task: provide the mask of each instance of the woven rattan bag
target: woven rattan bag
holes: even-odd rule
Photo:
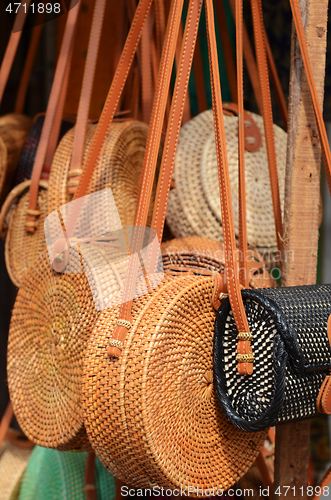
[[[205,263],[203,250],[213,249],[210,240],[188,238],[167,243],[164,248],[172,257],[165,255],[163,260],[174,260],[176,269],[166,269],[163,281],[149,293],[128,303],[100,312],[86,351],[83,382],[83,400],[85,427],[93,448],[103,464],[119,478],[137,487],[191,488],[188,495],[197,496],[197,489],[226,489],[243,475],[255,459],[266,435],[264,432],[251,435],[235,432],[233,425],[229,426],[216,401],[213,386],[212,347],[215,312],[213,304],[219,300],[220,291],[226,292],[225,276],[201,268]],[[189,6],[180,63],[181,70],[177,77],[163,154],[152,224],[160,240],[163,228],[165,208],[180,125],[188,77],[202,2],[191,1]],[[161,74],[153,110],[150,133],[147,145],[148,159],[153,157],[161,134],[165,104],[165,77]],[[145,225],[147,210],[141,206],[146,199],[146,186],[140,194],[135,226]],[[175,24],[180,19],[181,2],[174,1],[168,20]],[[147,179],[140,186],[151,184],[153,161],[149,160],[150,164],[145,174]],[[198,267],[197,262],[201,267],[185,274],[188,265]]]
[[[180,133],[176,155],[173,179],[175,184],[170,193],[167,211],[167,222],[173,234],[177,237],[197,235],[223,241],[223,234],[219,194],[215,142],[213,130],[213,112],[209,110],[198,115],[183,126]],[[247,114],[246,123],[247,140],[257,138],[249,135],[254,123],[260,133],[262,145],[254,150],[245,149],[246,178],[247,228],[249,246],[261,254],[269,267],[274,267],[278,260],[275,228],[272,204],[266,145],[264,131],[263,118],[253,113]],[[238,217],[238,117],[224,116],[233,207],[235,219],[236,238],[239,234]],[[279,126],[274,125],[279,185],[282,208],[284,203],[285,172],[287,134]]]
[[[95,459],[95,486],[96,496],[92,497],[88,496],[87,488],[92,489],[93,485],[87,483],[84,479],[85,471],[87,464],[87,452],[74,453],[52,450],[36,446],[33,451],[23,477],[19,495],[19,500],[51,500],[55,499],[68,500],[86,500],[89,498],[95,498],[98,500],[114,500],[116,490],[114,477],[103,467],[98,459]]]
[[[9,428],[13,417],[13,409],[11,403],[9,402],[0,422],[0,466],[1,488],[1,500],[17,500],[18,496],[18,492],[23,473],[26,467],[33,448],[34,444],[30,441],[19,431]]]
[[[47,181],[41,180],[45,164],[48,170],[51,164],[58,140],[68,82],[71,63],[73,40],[80,4],[69,11],[53,83],[34,163],[31,178],[15,187],[13,191],[9,194],[2,208],[0,215],[0,224],[2,235],[6,234],[5,254],[7,270],[14,284],[20,286],[22,278],[28,268],[45,249],[45,243],[42,224],[44,219],[47,215]],[[35,217],[39,215],[39,224],[35,222]]]
[[[331,285],[313,285],[309,286],[285,287],[270,290],[243,290],[241,295],[249,329],[242,329],[235,323],[233,311],[236,306],[233,301],[225,300],[219,309],[215,325],[214,354],[215,386],[219,401],[228,418],[239,428],[249,431],[256,431],[277,423],[283,423],[313,417],[319,412],[330,412],[329,397],[330,377],[326,377],[331,367],[331,351],[330,347],[331,329]],[[308,78],[328,182],[331,194],[331,154],[312,76],[299,5],[294,1],[290,1],[304,65]],[[252,372],[249,377],[237,371],[238,353],[242,353],[240,344],[246,341],[253,356],[251,360]],[[252,8],[257,12],[262,12],[260,0],[252,0]],[[239,331],[246,332],[243,339]]]
[[[85,273],[60,274],[52,270],[47,253],[43,253],[29,270],[19,291],[12,315],[8,347],[8,376],[9,388],[18,421],[31,440],[44,446],[62,449],[89,448],[83,425],[81,402],[81,373],[86,341],[94,324],[97,312]],[[100,190],[111,188],[122,224],[132,224],[139,190],[139,181],[147,134],[147,125],[129,120],[124,122],[114,123],[107,128],[101,150],[90,171],[91,177],[84,188],[84,195]],[[57,203],[66,202],[70,195],[67,190],[67,179],[73,143],[77,136],[73,128],[63,139],[56,152],[51,172],[49,196],[49,205],[54,209],[58,207]],[[96,125],[88,125],[83,152],[83,164],[89,154],[89,146],[93,136],[95,141]],[[105,219],[105,207],[99,204],[88,207],[96,223]],[[81,256],[73,250],[73,256],[69,256],[75,269],[81,270]],[[22,341],[25,346],[23,358],[19,353]],[[22,383],[25,387],[23,395],[20,388]],[[34,326],[30,321],[31,316],[35,318]],[[33,418],[25,417],[34,414]]]

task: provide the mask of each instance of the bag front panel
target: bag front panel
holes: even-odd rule
[[[231,421],[240,428],[250,431],[254,431],[275,424],[313,417],[317,414],[316,403],[319,390],[326,374],[331,367],[331,351],[327,335],[327,324],[331,311],[331,285],[311,285],[313,286],[247,290],[242,292],[250,330],[253,336],[252,349],[255,358],[253,374],[248,377],[239,374],[237,370],[237,330],[228,299],[222,302],[215,325],[214,352],[214,363],[216,390],[223,409]]]

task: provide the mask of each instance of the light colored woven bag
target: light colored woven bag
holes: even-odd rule
[[[213,114],[211,109],[198,115],[183,126],[180,133],[173,177],[175,186],[170,192],[167,210],[167,222],[173,234],[178,237],[197,235],[223,241],[223,236],[214,133],[213,128]],[[251,114],[262,136],[262,146],[255,152],[245,151],[246,182],[247,226],[249,247],[257,251],[263,256],[268,268],[274,267],[277,263],[277,245],[268,166],[268,160],[264,135],[263,118],[257,114]],[[234,214],[236,238],[239,234],[238,217],[238,117],[225,115],[224,118],[232,200]],[[285,175],[287,134],[278,126],[274,125],[280,198],[282,208],[284,205]]]
[[[32,448],[24,448],[20,447],[6,439],[3,443],[0,452],[0,466],[1,488],[1,500],[13,500],[13,495],[17,489],[17,485],[19,485],[23,474],[27,466],[32,450]]]
[[[14,108],[14,112],[0,117],[0,207],[4,201],[11,188],[15,172],[20,156],[21,151],[30,128],[32,124],[32,120],[28,117],[22,114],[31,73],[42,30],[42,25],[38,25],[33,30],[28,49]],[[15,19],[15,25],[9,39],[1,65],[0,72],[0,104],[2,99],[15,58],[27,12],[21,7]]]

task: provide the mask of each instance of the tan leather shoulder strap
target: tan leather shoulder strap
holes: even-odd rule
[[[24,105],[27,91],[33,66],[42,31],[43,29],[43,24],[41,23],[34,27],[31,38],[28,51],[23,70],[21,77],[14,108],[16,113],[23,113]]]
[[[283,232],[282,223],[282,216],[279,191],[276,154],[274,134],[273,123],[273,118],[270,91],[268,71],[266,53],[264,32],[263,17],[261,0],[251,0],[251,4],[254,30],[255,45],[259,74],[262,98],[264,128],[269,170],[273,208],[275,221],[277,246],[280,256],[282,249],[282,236]]]
[[[182,117],[190,71],[192,62],[201,9],[202,1],[191,0],[185,28],[183,45],[180,58],[179,70],[177,74],[174,93],[161,165],[161,172],[159,178],[156,202],[155,206],[160,210],[159,226],[157,221],[158,216],[154,207],[153,220],[153,226],[160,240],[162,238],[163,224],[168,195],[174,159]],[[163,72],[169,72],[172,66],[183,2],[173,2],[169,18],[168,26],[160,69],[159,83],[154,102],[148,143],[144,160],[144,172],[146,179],[141,184],[141,189],[135,223],[136,226],[144,226],[146,222],[156,164],[156,159],[162,128],[162,121],[166,106],[168,89],[162,84],[167,81],[169,86],[169,74],[168,81],[164,79]],[[123,299],[124,303],[120,308],[119,320],[131,321],[131,314],[132,300],[126,301],[125,294],[130,295],[131,289],[134,284],[137,271],[134,262],[128,272]],[[122,344],[127,334],[127,328],[122,324],[115,327],[111,342],[118,341]],[[107,350],[109,357],[119,357],[122,350],[110,343]],[[139,241],[133,244],[133,249],[139,251]],[[160,117],[157,113],[158,109],[163,113]]]
[[[224,58],[226,68],[226,72],[229,85],[231,100],[232,102],[237,103],[237,80],[235,64],[231,46],[231,42],[228,29],[228,25],[225,12],[224,5],[224,0],[219,0],[215,2],[215,5],[217,20]]]
[[[79,10],[82,0],[80,1],[69,10],[65,29],[51,91],[46,112],[45,119],[37,151],[32,174],[31,179],[29,203],[27,214],[26,230],[30,232],[35,232],[35,216],[33,215],[38,209],[37,205],[39,182],[46,157],[50,138],[53,130],[54,121],[58,107],[66,71],[72,48]],[[71,2],[75,4],[75,0]]]
[[[206,0],[205,2],[209,57],[211,84],[216,148],[220,190],[221,196],[221,209],[223,225],[223,231],[227,281],[229,297],[231,304],[234,317],[239,334],[249,334],[249,328],[244,308],[240,290],[236,260],[236,249],[233,216],[229,175],[223,114],[216,41],[214,21],[213,0]],[[238,352],[237,356],[239,373],[244,375],[251,374],[253,370],[253,357],[250,342],[242,339],[238,344]]]
[[[187,91],[190,72],[192,66],[194,51],[197,41],[198,29],[202,5],[202,0],[197,2],[191,1],[189,7],[188,13],[189,25],[185,26],[184,39],[180,57],[179,72],[179,76],[176,80],[170,112],[171,120],[171,126],[168,126],[165,139],[158,182],[155,202],[152,219],[152,226],[156,232],[159,240],[161,243],[164,227],[166,211],[174,165],[175,157],[181,124],[183,109],[183,104]]]
[[[267,57],[270,74],[270,76],[275,93],[276,98],[279,110],[282,117],[283,122],[285,130],[287,131],[288,117],[288,111],[286,102],[277,70],[267,35],[265,28],[264,30],[264,37]]]
[[[322,114],[314,81],[307,48],[307,43],[304,30],[299,3],[298,0],[290,0],[293,17],[301,53],[309,87],[313,105],[321,146],[324,165],[329,188],[330,193],[331,195],[331,154],[326,130]]]
[[[97,500],[97,494],[95,482],[95,461],[96,459],[94,451],[89,451],[87,455],[85,470],[85,482],[84,486],[85,496],[86,500]]]
[[[238,121],[238,164],[239,170],[238,174],[239,182],[239,281],[242,286],[247,288],[249,284],[249,279],[247,263],[247,234],[246,211],[245,172],[245,133],[244,126],[243,79],[243,7],[242,0],[236,0],[236,39],[237,83]]]
[[[0,448],[5,438],[11,422],[13,418],[14,414],[12,404],[10,400],[9,402],[0,423]]]
[[[69,194],[74,194],[76,190],[82,170],[86,134],[95,73],[99,47],[106,5],[106,0],[96,0],[94,8],[91,30],[89,40],[86,60],[85,64],[81,91],[78,108],[74,139],[72,156],[70,164],[69,175],[68,190]]]
[[[88,154],[83,173],[73,199],[79,198],[86,194],[89,183],[93,173],[93,170],[107,135],[110,125],[112,121],[133,60],[146,18],[153,0],[140,0],[123,50],[107,97],[91,147]]]
[[[0,103],[1,103],[6,85],[7,85],[8,80],[17,50],[20,39],[29,8],[31,0],[26,0],[26,6],[21,5],[16,16],[13,28],[7,46],[0,70]]]

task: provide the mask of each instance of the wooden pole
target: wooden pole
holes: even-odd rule
[[[282,265],[282,286],[290,286],[316,283],[320,192],[320,171],[321,153],[315,120],[307,83],[302,64],[301,56],[294,30],[292,30],[288,141],[285,193],[284,234]],[[277,427],[276,435],[274,492],[278,493],[274,498],[284,499],[307,498],[307,488],[309,451],[310,421],[304,421]],[[328,0],[299,0],[303,18],[311,63],[321,107],[323,102],[324,88],[327,14]]]

